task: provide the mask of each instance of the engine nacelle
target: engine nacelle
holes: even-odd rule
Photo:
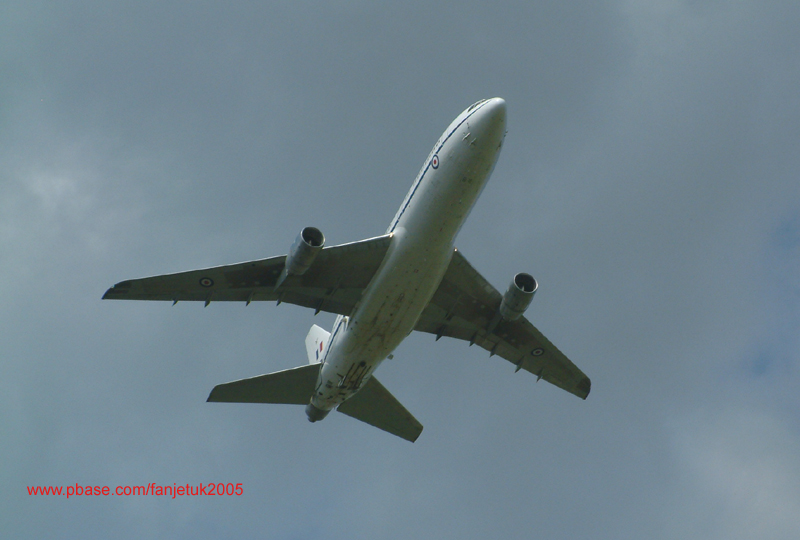
[[[539,285],[532,276],[526,273],[518,273],[514,277],[508,289],[504,295],[499,310],[499,314],[504,320],[513,321],[519,319],[530,304]]]
[[[306,227],[299,233],[286,258],[285,269],[287,275],[303,275],[310,267],[316,257],[323,247],[325,239],[323,234],[319,229],[312,227]]]
[[[275,290],[279,288],[288,276],[299,276],[304,274],[310,267],[318,254],[323,248],[325,239],[323,234],[319,229],[312,227],[307,227],[301,230],[286,257],[284,267],[275,284]]]

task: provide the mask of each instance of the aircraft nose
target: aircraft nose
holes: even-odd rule
[[[506,103],[504,99],[496,97],[488,100],[478,113],[477,123],[480,125],[480,131],[490,135],[493,138],[498,137],[503,138],[506,128]]]
[[[506,103],[504,99],[499,97],[494,97],[496,98],[491,98],[484,108],[489,116],[496,121],[500,121],[505,122],[506,112]]]

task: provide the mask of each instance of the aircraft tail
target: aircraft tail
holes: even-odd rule
[[[315,388],[320,365],[316,363],[291,369],[226,383],[215,386],[208,397],[207,402],[262,403],[272,403],[308,405]],[[337,410],[349,416],[412,442],[416,440],[424,428],[377,379],[372,377],[359,392],[339,406]]]
[[[210,402],[261,403],[308,405],[314,392],[322,360],[329,342],[330,333],[316,325],[312,325],[306,337],[305,342],[309,364],[295,368],[221,384],[214,387],[206,401]],[[337,410],[349,416],[412,442],[416,440],[424,427],[373,376],[355,395],[339,406]],[[312,405],[312,410],[323,414],[314,419],[309,413],[309,420],[315,421],[324,418],[328,411],[321,411]]]
[[[317,364],[323,361],[324,356],[324,352],[329,343],[330,332],[327,331],[316,325],[312,325],[305,339],[305,343],[308,357],[309,364]]]

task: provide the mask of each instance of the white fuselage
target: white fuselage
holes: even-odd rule
[[[382,264],[349,317],[337,316],[329,341],[311,404],[322,412],[333,409],[357,392],[368,380],[374,370],[412,330],[439,285],[452,257],[454,240],[489,177],[498,157],[506,129],[505,100],[494,98],[476,103],[457,117],[437,142],[387,231],[392,234],[390,246]]]

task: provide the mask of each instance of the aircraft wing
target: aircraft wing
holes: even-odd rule
[[[438,337],[445,336],[460,339],[474,343],[516,365],[518,370],[524,369],[560,388],[585,399],[590,391],[590,379],[545,337],[524,316],[515,321],[501,320],[491,333],[486,331],[497,312],[503,296],[475,270],[459,251],[455,250],[451,262],[439,287],[417,323],[415,330],[431,333]]]
[[[356,242],[323,248],[310,268],[301,276],[288,276],[276,292],[274,286],[284,266],[286,255],[229,265],[125,281],[118,283],[106,291],[102,299],[182,301],[201,301],[207,303],[221,301],[278,301],[343,315],[349,315],[383,261],[391,239],[390,234]]]

